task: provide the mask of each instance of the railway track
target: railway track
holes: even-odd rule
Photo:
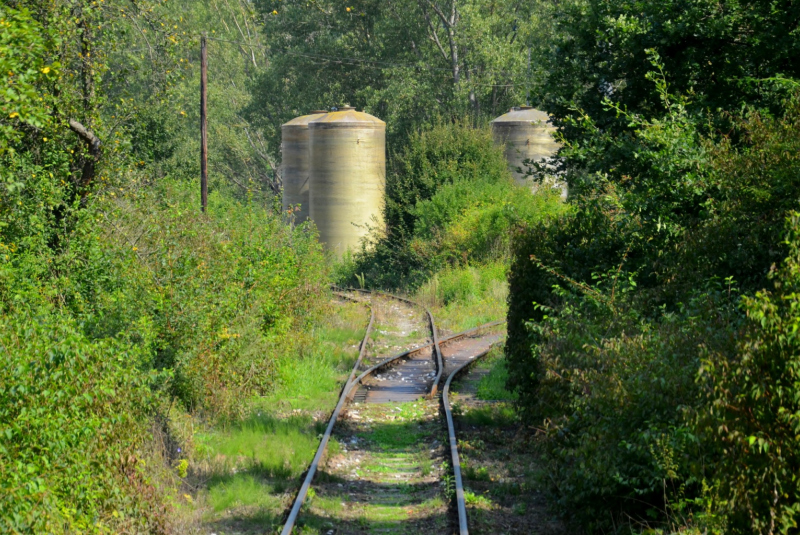
[[[466,535],[468,531],[465,499],[455,430],[449,397],[449,388],[454,377],[463,372],[474,362],[488,353],[491,348],[499,339],[499,334],[474,338],[478,333],[503,325],[503,321],[492,322],[440,339],[433,316],[427,308],[405,298],[381,292],[335,288],[335,294],[344,299],[369,303],[371,316],[365,335],[360,346],[359,356],[341,392],[337,405],[333,411],[314,458],[286,518],[281,535],[289,535],[293,530],[327,450],[335,427],[345,407],[354,402],[367,403],[384,403],[413,401],[422,397],[436,399],[442,378],[446,378],[444,388],[441,392],[441,408],[447,421],[450,462],[452,467],[459,534]],[[367,350],[375,324],[375,312],[373,304],[376,297],[395,301],[424,311],[430,333],[430,341],[382,359],[361,371],[367,360]],[[447,350],[448,356],[443,356],[443,349]]]

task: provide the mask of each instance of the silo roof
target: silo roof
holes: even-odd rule
[[[513,108],[507,113],[493,120],[492,123],[501,123],[504,125],[516,125],[520,126],[538,123],[544,126],[551,126],[549,114],[531,107],[523,106],[518,108]]]
[[[334,127],[339,128],[343,127],[366,128],[385,128],[386,123],[378,118],[364,112],[359,112],[355,108],[347,107],[343,107],[336,111],[331,111],[313,120],[309,123],[309,127],[320,128],[330,128]]]
[[[307,127],[308,123],[318,117],[321,117],[325,112],[313,113],[301,116],[292,119],[281,126],[284,127],[298,127],[302,128]]]

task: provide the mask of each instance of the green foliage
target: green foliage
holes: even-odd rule
[[[389,146],[399,147],[422,125],[439,116],[459,117],[466,113],[482,118],[493,118],[512,105],[518,105],[525,99],[525,84],[519,83],[526,71],[526,47],[551,30],[543,20],[550,6],[545,2],[528,3],[437,0],[402,0],[389,3],[373,0],[360,0],[346,5],[332,0],[262,0],[256,4],[264,27],[264,40],[270,52],[270,62],[260,76],[248,117],[264,127],[269,149],[277,153],[280,141],[279,124],[313,109],[323,109],[348,103],[386,120]]]
[[[796,135],[798,108],[792,81],[779,78],[797,67],[773,46],[795,47],[776,4],[749,2],[720,5],[701,2],[688,6],[648,2],[588,2],[565,3],[559,14],[560,27],[544,97],[559,118],[565,142],[560,164],[570,186],[572,209],[556,219],[522,228],[515,233],[509,286],[508,343],[509,385],[516,390],[523,419],[548,430],[542,448],[553,495],[560,506],[592,532],[629,530],[632,524],[661,529],[748,533],[790,532],[794,527],[791,445],[761,450],[759,439],[781,441],[779,417],[794,410],[774,394],[761,396],[761,388],[781,382],[782,358],[770,350],[768,323],[746,326],[738,295],[741,291],[748,316],[757,317],[778,300],[760,292],[773,264],[790,254],[790,244],[782,239],[782,223],[798,199]],[[737,28],[758,26],[745,53],[739,48]],[[787,313],[774,312],[776,334]],[[791,279],[789,266],[779,276]]]
[[[509,376],[506,362],[502,355],[502,349],[492,349],[492,352],[498,354],[487,356],[488,361],[479,363],[481,368],[488,367],[489,369],[488,373],[480,379],[477,388],[476,398],[483,400],[500,400],[515,401],[517,396],[515,392],[507,390],[507,385]]]
[[[462,182],[473,183],[480,181],[488,185],[501,184],[511,184],[506,162],[501,150],[494,149],[491,134],[488,128],[472,128],[466,121],[453,124],[439,123],[411,136],[407,147],[394,164],[394,169],[387,180],[386,223],[390,233],[413,234],[417,231],[417,224],[422,213],[427,216],[423,223],[423,234],[430,234],[435,226],[442,226],[471,202],[474,197],[452,207],[441,201],[427,210],[417,207],[418,203],[431,200],[443,186]]]
[[[265,399],[259,402],[259,406],[268,407],[285,406],[302,410],[325,410],[335,406],[341,385],[351,370],[358,355],[358,348],[368,321],[368,312],[361,306],[350,303],[334,305],[325,309],[314,322],[298,350],[292,354],[285,354],[276,361],[276,386]]]
[[[199,414],[184,419],[192,426],[183,451],[189,458],[188,484],[192,494],[187,500],[193,525],[202,519],[202,525],[190,526],[200,530],[210,529],[222,521],[232,521],[255,530],[280,528],[286,495],[295,493],[302,481],[300,477],[315,453],[327,421],[317,417],[335,405],[341,386],[346,379],[358,354],[358,343],[363,336],[369,319],[369,311],[364,305],[349,302],[329,303],[322,314],[315,317],[311,326],[295,333],[299,347],[276,357],[275,371],[276,387],[267,394],[242,403],[248,412],[210,421]],[[340,448],[335,439],[329,443],[328,454],[336,456]]]
[[[144,438],[147,416],[152,411],[154,374],[139,370],[146,356],[141,349],[119,339],[89,339],[72,319],[49,310],[19,308],[14,315],[0,315],[0,363],[5,370],[0,381],[0,525],[5,532],[39,533],[107,532],[111,526],[139,531],[160,532],[166,521],[152,496],[153,488],[142,469],[138,448]]]
[[[19,134],[16,125],[22,124],[41,129],[50,119],[47,107],[52,104],[52,95],[38,91],[47,81],[57,77],[60,64],[56,62],[48,63],[47,59],[55,45],[54,38],[32,16],[28,8],[16,9],[9,6],[0,7],[0,79],[4,88],[0,96],[0,154],[7,150],[9,142],[17,141]]]
[[[626,127],[602,102],[609,96],[617,105],[632,112],[650,115],[659,107],[660,96],[647,81],[649,51],[655,50],[662,58],[675,93],[693,95],[691,108],[695,112],[740,109],[743,104],[780,107],[780,95],[766,79],[798,76],[800,69],[796,53],[800,44],[791,22],[797,13],[797,6],[787,0],[759,1],[755,0],[735,1],[698,0],[693,2],[624,0],[615,2],[600,0],[565,1],[552,19],[558,27],[551,42],[553,47],[542,54],[548,74],[542,92],[545,108],[560,118],[570,115],[573,107],[583,110],[596,120],[603,130],[625,131]],[[611,168],[602,161],[583,163],[591,168],[608,172]],[[581,139],[582,135],[567,128],[566,135],[571,139]],[[618,159],[613,151],[608,157]]]
[[[507,294],[506,273],[508,263],[503,259],[480,264],[476,263],[453,267],[447,266],[435,273],[423,284],[418,288],[414,295],[415,300],[428,306],[432,311],[439,327],[454,332],[458,332],[502,318],[505,312]]]
[[[368,285],[392,288],[402,287],[415,288],[445,264],[463,266],[471,261],[490,263],[506,255],[510,244],[508,229],[525,220],[534,221],[560,211],[563,207],[557,196],[543,193],[535,194],[514,184],[501,149],[494,144],[488,127],[474,128],[463,122],[450,123],[439,123],[412,135],[405,150],[398,156],[388,177],[385,210],[386,232],[369,243],[353,260],[344,276],[352,279],[356,273],[364,276]]]
[[[208,166],[210,191],[221,191],[241,199],[252,197],[267,203],[281,190],[278,169],[278,152],[267,146],[263,132],[253,126],[243,115],[252,100],[250,88],[269,62],[270,56],[258,27],[260,20],[251,1],[238,0],[231,2],[167,2],[157,8],[159,14],[151,31],[167,41],[164,51],[151,52],[136,34],[125,34],[136,53],[121,52],[113,59],[119,74],[114,77],[114,95],[129,102],[136,112],[128,126],[137,160],[151,165],[146,168],[154,180],[166,175],[192,180],[199,174],[199,137],[196,129],[200,119],[198,100],[200,88],[200,33],[207,33],[208,75]],[[167,91],[160,90],[163,77],[167,79]]]
[[[748,321],[737,344],[735,356],[708,348],[704,352],[704,360],[700,375],[706,402],[698,416],[698,423],[709,446],[718,452],[716,490],[726,509],[731,512],[730,533],[791,533],[797,528],[799,487],[795,476],[799,460],[797,448],[798,408],[798,345],[797,328],[799,315],[798,288],[800,281],[800,214],[793,211],[788,219],[788,235],[786,239],[789,255],[780,267],[769,273],[775,291],[763,290],[743,299]]]
[[[325,295],[326,275],[321,252],[311,229],[289,229],[249,181],[235,200],[225,182],[214,181],[208,217],[199,213],[195,187],[179,179],[191,175],[195,157],[183,102],[196,100],[185,47],[195,48],[195,28],[184,24],[181,12],[160,2],[10,2],[0,7],[0,65],[4,87],[0,94],[0,358],[7,372],[0,382],[0,530],[14,532],[166,532],[174,529],[169,494],[174,491],[174,467],[186,469],[167,444],[154,441],[167,406],[197,410],[212,419],[241,411],[243,399],[275,389],[277,356],[297,349],[303,340],[290,334],[313,320]],[[97,159],[71,122],[78,121],[101,141]],[[236,117],[236,102],[227,102],[226,117]],[[248,159],[241,149],[225,162]],[[216,97],[236,96],[217,88]]]
[[[619,523],[626,515],[639,520],[656,519],[684,498],[696,496],[700,488],[697,477],[704,456],[686,414],[698,406],[699,394],[696,380],[701,346],[729,354],[735,343],[734,333],[741,320],[736,307],[737,293],[724,285],[712,285],[697,292],[675,312],[662,313],[652,318],[642,317],[635,289],[614,274],[590,288],[554,290],[563,298],[557,312],[531,327],[544,341],[535,352],[540,364],[536,403],[525,407],[536,421],[544,421],[548,439],[543,446],[544,457],[556,486],[559,507],[574,512],[576,518],[591,530],[606,529],[609,523]],[[612,503],[611,515],[624,512],[621,519],[608,515]]]
[[[96,297],[106,311],[93,327],[99,331],[117,332],[127,325],[148,325],[157,333],[152,346],[154,367],[174,371],[173,393],[188,407],[204,408],[217,414],[235,410],[243,396],[268,393],[274,379],[274,359],[298,340],[289,333],[304,326],[316,313],[325,278],[320,249],[313,234],[289,228],[276,216],[253,203],[243,203],[214,194],[209,199],[209,218],[194,209],[196,198],[185,185],[167,183],[157,189],[143,191],[135,197],[125,198],[111,214],[117,225],[116,239],[119,249],[128,249],[137,259],[135,270],[146,270],[150,277],[136,281],[142,286],[129,285]]]

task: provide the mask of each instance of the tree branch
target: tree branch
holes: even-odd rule
[[[427,5],[435,12],[440,19],[447,30],[450,49],[450,58],[453,74],[454,85],[458,85],[460,78],[460,68],[458,54],[458,46],[456,41],[455,30],[458,21],[457,0],[451,0],[451,14],[449,20],[440,7],[431,0],[424,0]]]
[[[100,140],[94,133],[79,122],[70,118],[69,123],[70,129],[76,133],[86,144],[89,152],[89,157],[85,160],[83,168],[80,186],[82,196],[85,196],[89,185],[93,182],[95,175],[96,165],[100,158],[101,154],[101,144]]]
[[[427,21],[429,28],[429,32],[431,40],[433,40],[437,46],[443,57],[446,61],[449,60],[448,56],[441,44],[437,34],[436,29],[433,24],[423,3],[423,0],[419,0],[419,4],[421,8],[426,21]]]

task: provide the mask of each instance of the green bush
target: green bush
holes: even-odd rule
[[[526,407],[526,415],[543,424],[548,437],[542,444],[543,457],[558,506],[593,532],[630,522],[663,521],[666,513],[701,494],[702,461],[708,459],[691,424],[691,414],[701,403],[696,377],[700,364],[701,347],[728,354],[734,349],[736,329],[741,320],[737,307],[737,293],[727,286],[715,283],[698,290],[679,310],[646,317],[641,314],[640,298],[626,273],[613,272],[593,286],[556,288],[561,300],[559,308],[531,327],[544,342],[534,350],[540,366],[536,402]]]
[[[276,215],[255,203],[241,202],[219,194],[210,194],[208,216],[196,210],[194,189],[181,182],[165,181],[161,186],[125,196],[109,210],[117,230],[105,238],[113,245],[106,256],[127,257],[127,262],[109,263],[104,286],[91,297],[95,313],[87,326],[92,332],[138,339],[147,346],[152,368],[172,371],[171,392],[189,409],[201,409],[215,416],[242,410],[241,399],[271,391],[276,357],[302,342],[294,333],[303,329],[319,310],[326,287],[327,274],[320,247],[311,228],[291,229]],[[100,270],[104,264],[99,256],[91,261]]]
[[[748,322],[738,341],[735,353],[706,348],[700,376],[705,402],[698,415],[698,426],[708,448],[716,452],[714,491],[723,511],[730,513],[728,533],[792,533],[796,531],[800,514],[800,484],[797,477],[800,461],[797,438],[800,412],[800,341],[798,334],[800,315],[800,214],[793,211],[788,219],[789,230],[786,243],[790,253],[781,266],[771,271],[770,278],[774,284],[774,291],[763,290],[742,299]]]
[[[320,247],[311,228],[294,229],[282,223],[280,217],[261,206],[211,194],[208,216],[197,210],[194,188],[168,180],[156,187],[132,188],[130,193],[107,191],[104,199],[74,212],[70,232],[59,234],[65,245],[54,251],[30,228],[30,236],[9,244],[0,258],[0,362],[8,371],[0,382],[0,526],[23,532],[77,532],[112,530],[153,532],[169,530],[165,491],[140,464],[160,462],[148,446],[150,425],[164,405],[174,402],[212,418],[241,413],[246,407],[241,401],[274,389],[277,358],[303,344],[302,332],[324,303],[328,281]],[[160,452],[169,460],[176,453]]]
[[[505,259],[501,259],[483,263],[471,263],[452,267],[446,266],[432,276],[414,292],[414,299],[418,302],[423,303],[432,310],[439,328],[453,332],[457,332],[503,318],[505,311],[507,292],[506,276],[507,266]]]
[[[573,137],[563,149],[573,208],[561,217],[519,230],[512,241],[513,257],[509,280],[508,343],[509,384],[519,395],[519,407],[525,420],[548,430],[542,445],[552,490],[559,506],[591,531],[629,529],[631,522],[650,526],[768,533],[794,529],[792,460],[744,458],[759,449],[759,440],[781,436],[780,404],[761,406],[763,418],[748,428],[740,414],[756,408],[756,377],[778,381],[776,375],[748,368],[747,359],[766,358],[770,332],[747,336],[750,346],[736,343],[745,332],[737,291],[748,297],[744,301],[749,315],[763,314],[771,300],[759,293],[773,264],[790,248],[781,238],[781,222],[799,198],[796,122],[800,116],[797,96],[787,99],[780,115],[746,109],[738,115],[695,116],[687,98],[671,96],[658,55],[651,52],[652,70],[648,75],[662,106],[643,117],[606,98],[604,106],[619,121],[612,129],[581,112],[569,120]],[[726,122],[732,129],[725,135],[709,132],[708,125]],[[706,363],[701,387],[697,381],[703,359]],[[786,456],[788,445],[768,450]],[[756,471],[770,480],[755,480]],[[698,428],[695,414],[704,415]],[[782,367],[779,359],[768,365]]]
[[[161,532],[167,523],[153,487],[142,470],[140,448],[145,436],[154,401],[152,386],[155,376],[140,369],[147,359],[143,350],[128,343],[112,339],[89,339],[69,317],[50,310],[35,311],[20,307],[11,315],[0,315],[0,364],[4,371],[0,379],[0,530],[9,533],[44,533],[107,532],[113,529],[129,529],[141,532]]]
[[[563,205],[557,195],[545,193],[535,194],[514,184],[501,148],[494,145],[490,129],[458,123],[440,123],[412,135],[405,149],[393,162],[387,181],[387,193],[385,213],[386,233],[376,238],[350,261],[340,276],[347,283],[356,284],[355,274],[363,275],[370,285],[391,288],[416,288],[444,265],[466,265],[470,262],[491,262],[508,256],[510,246],[509,229],[523,221],[538,221],[562,210]]]

